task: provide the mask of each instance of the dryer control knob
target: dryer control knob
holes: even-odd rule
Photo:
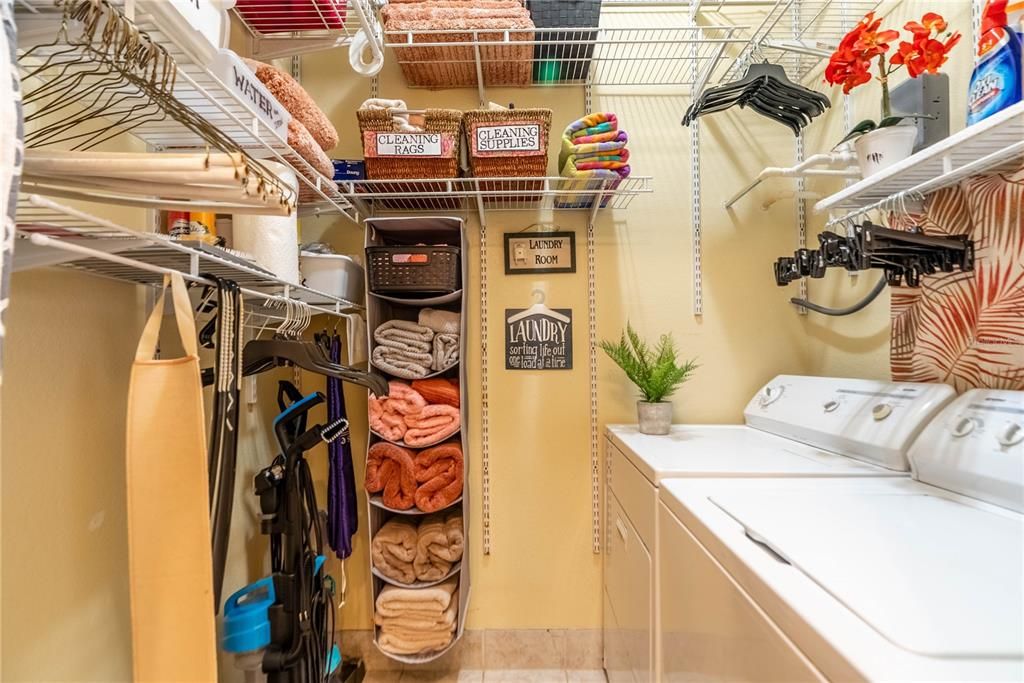
[[[784,386],[774,386],[768,385],[762,391],[759,400],[759,404],[761,407],[765,407],[773,403],[779,399],[784,392]]]
[[[953,436],[958,438],[965,437],[973,431],[976,425],[975,421],[969,417],[961,417],[953,426],[951,430]]]
[[[1014,446],[1024,441],[1024,425],[1017,423],[1009,423],[997,437],[1000,444],[1006,447]]]
[[[832,400],[828,400],[823,406],[824,411],[828,413],[836,410],[840,405],[838,401]]]
[[[893,409],[891,405],[887,403],[878,403],[872,409],[872,416],[875,421],[882,421],[891,415]]]

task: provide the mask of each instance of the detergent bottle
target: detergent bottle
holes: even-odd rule
[[[971,78],[968,95],[967,125],[976,123],[1024,99],[1024,48],[1022,42],[1024,27],[1024,0],[988,0],[983,11],[981,33],[978,43],[976,65]]]

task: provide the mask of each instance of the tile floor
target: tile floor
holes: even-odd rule
[[[363,683],[606,683],[606,678],[603,670],[568,670],[546,669],[512,670],[475,670],[465,669],[457,672],[427,671],[383,671],[369,672],[365,678]]]

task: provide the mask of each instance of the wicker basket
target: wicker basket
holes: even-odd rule
[[[509,110],[473,110],[466,113],[464,118],[470,155],[470,166],[474,177],[541,177],[546,175],[552,110],[546,109],[513,109]]]
[[[366,248],[370,291],[381,294],[414,292],[426,294],[448,294],[460,289],[460,247],[448,246],[377,246]]]
[[[463,113],[457,110],[437,109],[427,109],[424,116],[423,133],[440,135],[441,156],[393,156],[383,155],[378,152],[378,133],[398,133],[390,110],[359,109],[357,115],[363,139],[366,179],[387,180],[426,178],[457,178],[459,166],[459,150]],[[421,134],[411,133],[406,135],[416,136]]]

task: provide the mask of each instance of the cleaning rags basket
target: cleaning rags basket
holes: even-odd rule
[[[458,176],[459,164],[459,152],[463,115],[460,110],[438,109],[427,109],[424,114],[423,133],[404,133],[398,130],[390,110],[361,109],[356,112],[363,141],[366,179],[375,180],[390,180],[432,178],[454,178]],[[414,136],[407,139],[416,140],[418,136],[439,136],[440,151],[439,155],[421,156],[392,154],[378,148],[379,133],[393,133],[403,136]]]

